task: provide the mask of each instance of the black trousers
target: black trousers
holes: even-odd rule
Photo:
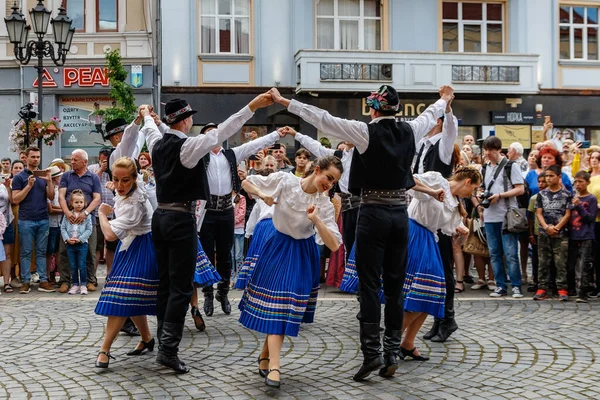
[[[200,240],[203,248],[208,258],[214,263],[215,261],[215,248],[216,250],[216,268],[222,279],[217,286],[219,294],[228,294],[232,270],[231,250],[233,246],[234,236],[234,211],[232,207],[230,210],[220,211],[207,210],[202,225],[200,233]],[[213,287],[209,286],[202,289],[204,293],[213,293]]]
[[[438,245],[444,270],[446,287],[445,310],[445,318],[453,318],[455,313],[454,309],[455,287],[455,282],[453,272],[453,262],[452,237],[445,235],[438,231]]]
[[[350,253],[355,240],[356,229],[359,207],[342,212],[342,231],[343,239],[345,247],[345,254],[346,260]]]
[[[357,222],[356,239],[356,264],[359,280],[359,290],[360,312],[357,318],[364,323],[380,323],[381,317],[381,302],[378,294],[381,287],[381,276],[383,280],[385,303],[385,327],[389,330],[401,330],[403,321],[403,288],[406,271],[408,232],[408,220],[406,206],[369,205],[360,205]]]
[[[157,320],[172,323],[183,324],[193,291],[193,280],[197,255],[197,237],[195,216],[189,213],[163,210],[157,209],[154,213],[152,221],[152,232],[159,272],[159,280],[157,307]]]

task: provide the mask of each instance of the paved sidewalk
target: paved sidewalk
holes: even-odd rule
[[[257,373],[256,359],[264,336],[243,328],[238,321],[237,300],[232,315],[226,316],[217,309],[214,317],[206,318],[207,331],[199,334],[188,317],[180,356],[193,370],[188,374],[178,376],[154,363],[155,354],[129,358],[124,354],[136,345],[138,339],[119,335],[111,352],[118,360],[112,360],[108,371],[94,368],[95,355],[101,343],[106,319],[93,314],[97,296],[71,296],[54,294],[0,295],[0,341],[3,345],[0,361],[0,398],[73,398],[77,399],[130,398],[295,399],[444,399],[458,398],[479,399],[600,399],[599,367],[595,359],[600,355],[599,304],[596,300],[588,304],[507,300],[476,299],[456,301],[460,330],[445,344],[417,342],[423,354],[432,357],[428,362],[403,362],[395,378],[385,379],[375,375],[367,382],[357,383],[350,379],[361,363],[358,339],[357,303],[352,295],[342,295],[327,291],[320,297],[315,324],[304,325],[298,337],[285,339],[282,355],[282,386],[279,391],[267,388]],[[149,318],[151,326],[155,330],[155,318]]]

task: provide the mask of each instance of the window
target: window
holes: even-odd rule
[[[317,49],[365,50],[382,50],[382,23],[381,14],[382,6],[380,0],[316,0],[317,20]]]
[[[560,42],[559,46],[560,50],[560,59],[567,60],[598,60],[598,32],[599,28],[598,17],[598,7],[561,6],[559,16]]]
[[[504,49],[504,29],[503,18],[504,12],[502,3],[444,2],[443,3],[443,52],[471,52],[494,53],[502,53]]]
[[[118,19],[117,0],[96,0],[96,32],[118,32],[118,27],[117,23]]]
[[[201,0],[200,10],[201,18],[201,53],[215,53],[246,54],[250,53],[250,0]]]
[[[85,32],[85,0],[67,0],[64,5],[67,11],[68,16],[73,20],[72,27],[76,29],[77,32]]]

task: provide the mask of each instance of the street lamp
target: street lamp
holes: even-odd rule
[[[44,57],[49,57],[57,67],[64,65],[67,53],[70,49],[75,29],[71,27],[72,21],[67,15],[63,4],[58,8],[59,12],[55,19],[51,19],[51,12],[44,7],[43,0],[38,0],[38,4],[29,11],[32,26],[28,26],[25,18],[16,3],[12,8],[12,14],[4,18],[8,33],[10,43],[14,45],[14,55],[21,65],[27,65],[33,57],[37,57],[38,63],[36,67],[38,74],[38,116],[42,120],[43,96],[43,63]],[[49,24],[52,24],[54,36],[54,43],[44,39],[48,29]],[[29,41],[29,35],[32,30],[35,35],[33,39]],[[38,147],[42,148],[42,138],[38,138]],[[25,144],[29,146],[28,139]]]

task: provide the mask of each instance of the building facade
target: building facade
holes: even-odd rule
[[[56,16],[58,7],[63,3],[76,31],[64,67],[56,67],[50,59],[44,60],[43,96],[43,120],[58,117],[64,130],[60,142],[49,146],[44,146],[43,155],[44,164],[56,157],[68,158],[75,148],[84,148],[93,160],[104,143],[90,115],[96,107],[103,108],[111,106],[109,82],[105,69],[105,53],[115,49],[120,51],[124,67],[129,71],[127,82],[132,86],[137,103],[155,103],[155,76],[153,24],[157,8],[157,2],[144,0],[45,0],[44,5]],[[13,54],[13,45],[8,42],[6,27],[3,22],[0,26],[0,81],[4,83],[0,89],[0,106],[4,111],[0,116],[0,125],[5,133],[0,138],[0,156],[16,157],[11,151],[8,138],[11,122],[19,119],[17,114],[21,106],[29,102],[37,103],[37,79],[36,60],[32,60],[28,66],[19,66]],[[37,4],[37,0],[21,0],[16,3],[29,20],[28,11]],[[0,11],[9,16],[15,0],[0,1]],[[53,37],[49,28],[48,41]]]
[[[162,34],[162,54],[162,101],[182,96],[200,111],[195,117],[195,123],[221,122],[256,94],[274,85],[302,101],[322,107],[341,117],[369,120],[362,98],[382,84],[391,84],[402,94],[403,106],[398,116],[405,119],[414,118],[429,104],[438,99],[437,90],[443,84],[452,84],[456,91],[455,113],[460,120],[460,135],[470,134],[482,138],[493,132],[507,142],[520,141],[527,149],[542,138],[540,128],[545,116],[550,116],[556,129],[550,135],[561,134],[600,145],[600,121],[594,117],[600,99],[600,62],[598,46],[600,0],[482,0],[478,1],[412,0],[171,0],[161,6]],[[287,123],[315,136],[323,135],[285,111],[274,107],[256,114],[245,129],[266,131]],[[238,144],[244,140],[240,133],[229,144]]]

